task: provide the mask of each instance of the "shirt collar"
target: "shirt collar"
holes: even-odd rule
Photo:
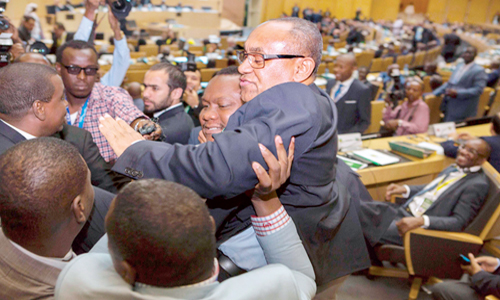
[[[422,101],[423,103],[423,100],[421,96],[419,99],[418,99],[414,102],[410,104],[408,101],[407,104],[408,102],[408,106],[413,107],[419,105]]]
[[[179,103],[175,105],[173,105],[165,109],[154,113],[153,116],[155,118],[157,118],[164,113],[177,107],[182,105],[182,101],[181,103]]]
[[[62,258],[48,257],[41,256],[31,252],[27,250],[13,241],[9,240],[10,243],[20,251],[24,253],[26,255],[37,261],[42,263],[62,270],[67,264],[68,262],[76,256],[72,249]]]
[[[20,134],[27,140],[33,139],[37,138],[37,137],[26,132],[20,129],[19,129],[8,123],[3,120],[0,119],[0,121],[1,121],[8,126]]]
[[[349,88],[352,83],[353,82],[355,78],[354,79],[354,74],[352,74],[350,78],[342,82],[338,81],[337,82],[337,86],[341,84],[342,84],[344,89],[346,87]]]
[[[459,172],[464,173],[474,173],[478,172],[481,168],[481,166],[473,166],[469,168],[462,168],[457,165],[455,165],[455,166]]]
[[[135,290],[138,291],[148,291],[153,292],[158,291],[164,289],[180,289],[196,287],[205,286],[213,283],[216,282],[217,278],[219,274],[219,265],[218,261],[215,257],[214,260],[214,267],[213,272],[211,277],[203,281],[197,283],[175,287],[169,288],[164,288],[145,284],[137,282],[135,284]]]

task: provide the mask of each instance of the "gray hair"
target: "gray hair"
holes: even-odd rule
[[[292,17],[274,19],[267,22],[280,22],[292,24],[292,29],[290,30],[290,34],[294,42],[290,45],[292,50],[297,51],[297,54],[303,54],[314,59],[315,65],[313,74],[316,74],[322,57],[323,42],[321,34],[317,27],[311,22],[300,18]]]

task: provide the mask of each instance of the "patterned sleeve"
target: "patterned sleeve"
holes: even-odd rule
[[[270,215],[262,217],[252,216],[251,219],[254,230],[258,236],[264,236],[269,235],[280,230],[285,227],[289,222],[290,224],[291,219],[282,205],[277,211]]]
[[[133,100],[131,97],[124,89],[116,87],[112,87],[106,86],[104,89],[104,95],[107,101],[112,102],[107,104],[112,108],[113,117],[118,117],[122,119],[129,124],[133,122],[136,118],[148,118],[133,104]]]

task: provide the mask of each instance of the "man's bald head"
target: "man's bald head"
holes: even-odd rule
[[[290,36],[287,42],[289,48],[297,54],[301,54],[314,59],[316,65],[314,71],[315,74],[321,62],[323,43],[322,37],[320,32],[316,26],[312,22],[299,18],[291,17],[293,18],[281,18],[268,21],[258,26],[259,27],[263,27],[271,25],[282,25],[284,29],[289,30]]]
[[[128,84],[127,90],[130,95],[133,99],[141,98],[142,89],[141,88],[141,84],[137,82],[132,82]]]
[[[49,66],[51,66],[51,64],[47,58],[41,54],[37,53],[30,52],[26,53],[25,53],[18,57],[15,61],[15,63],[23,62],[24,63],[32,63],[41,64]]]
[[[336,80],[343,82],[349,79],[352,75],[357,66],[356,62],[355,57],[353,54],[349,53],[350,54],[344,54],[337,57],[336,62],[334,68],[334,73],[336,77]]]

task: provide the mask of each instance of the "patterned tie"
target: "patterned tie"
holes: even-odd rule
[[[457,168],[455,167],[451,167],[442,174],[446,176],[440,181],[422,190],[409,199],[403,206],[405,208],[407,208],[414,198],[434,189],[442,182],[446,182],[445,181],[451,173],[457,171]]]
[[[334,95],[334,98],[335,102],[339,100],[337,99],[340,93],[343,86],[342,84],[339,84],[339,86],[337,90]]]

